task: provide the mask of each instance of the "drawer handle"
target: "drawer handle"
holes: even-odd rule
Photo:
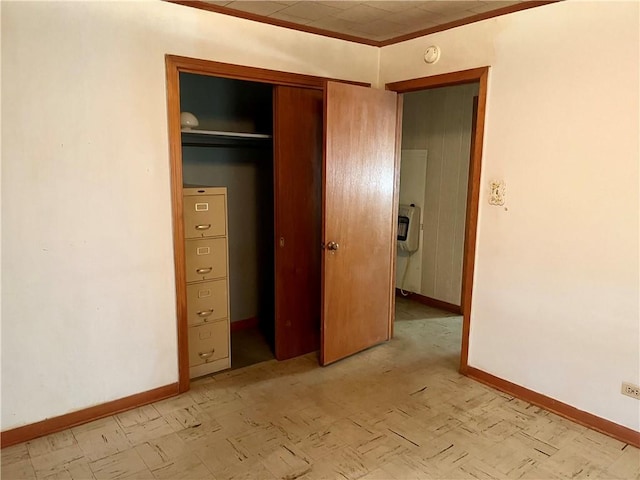
[[[207,274],[211,272],[212,271],[212,267],[207,267],[209,268],[199,268],[195,271],[199,274]]]
[[[200,317],[207,317],[211,315],[214,311],[213,307],[212,309],[197,312],[197,315]]]
[[[196,227],[194,228],[199,231],[208,230],[211,226],[211,224],[202,224],[194,226]]]
[[[206,360],[207,359],[213,356],[215,349],[214,349],[210,352],[208,352],[198,353],[199,357]]]

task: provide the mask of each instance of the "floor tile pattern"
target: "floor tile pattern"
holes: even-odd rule
[[[461,318],[399,298],[394,340],[322,369],[313,354],[282,362],[270,361],[196,380],[188,393],[2,450],[2,479],[222,479],[301,479],[394,480],[417,479],[560,479],[565,478],[640,479],[640,453],[638,449],[588,429],[457,374],[460,344]]]

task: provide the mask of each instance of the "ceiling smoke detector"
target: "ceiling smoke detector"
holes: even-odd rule
[[[429,46],[425,52],[424,57],[424,61],[429,64],[433,64],[437,62],[439,60],[441,52],[440,48],[438,46],[432,45],[433,46]]]

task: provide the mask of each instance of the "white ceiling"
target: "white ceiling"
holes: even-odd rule
[[[295,1],[213,1],[209,0],[203,3],[278,20],[380,42],[401,36],[436,27],[517,4],[526,3],[522,0],[514,1],[459,0],[450,0],[406,1],[402,0],[382,1],[321,1],[317,0]]]

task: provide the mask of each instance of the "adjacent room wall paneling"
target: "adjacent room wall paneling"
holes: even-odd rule
[[[421,250],[421,274],[420,289],[414,291],[422,295],[456,305],[460,305],[467,191],[470,153],[473,97],[478,91],[478,84],[467,84],[406,93],[404,97],[405,106],[403,120],[403,148],[425,148],[429,150],[429,158],[423,179],[424,196],[420,204],[423,211],[424,241]]]

